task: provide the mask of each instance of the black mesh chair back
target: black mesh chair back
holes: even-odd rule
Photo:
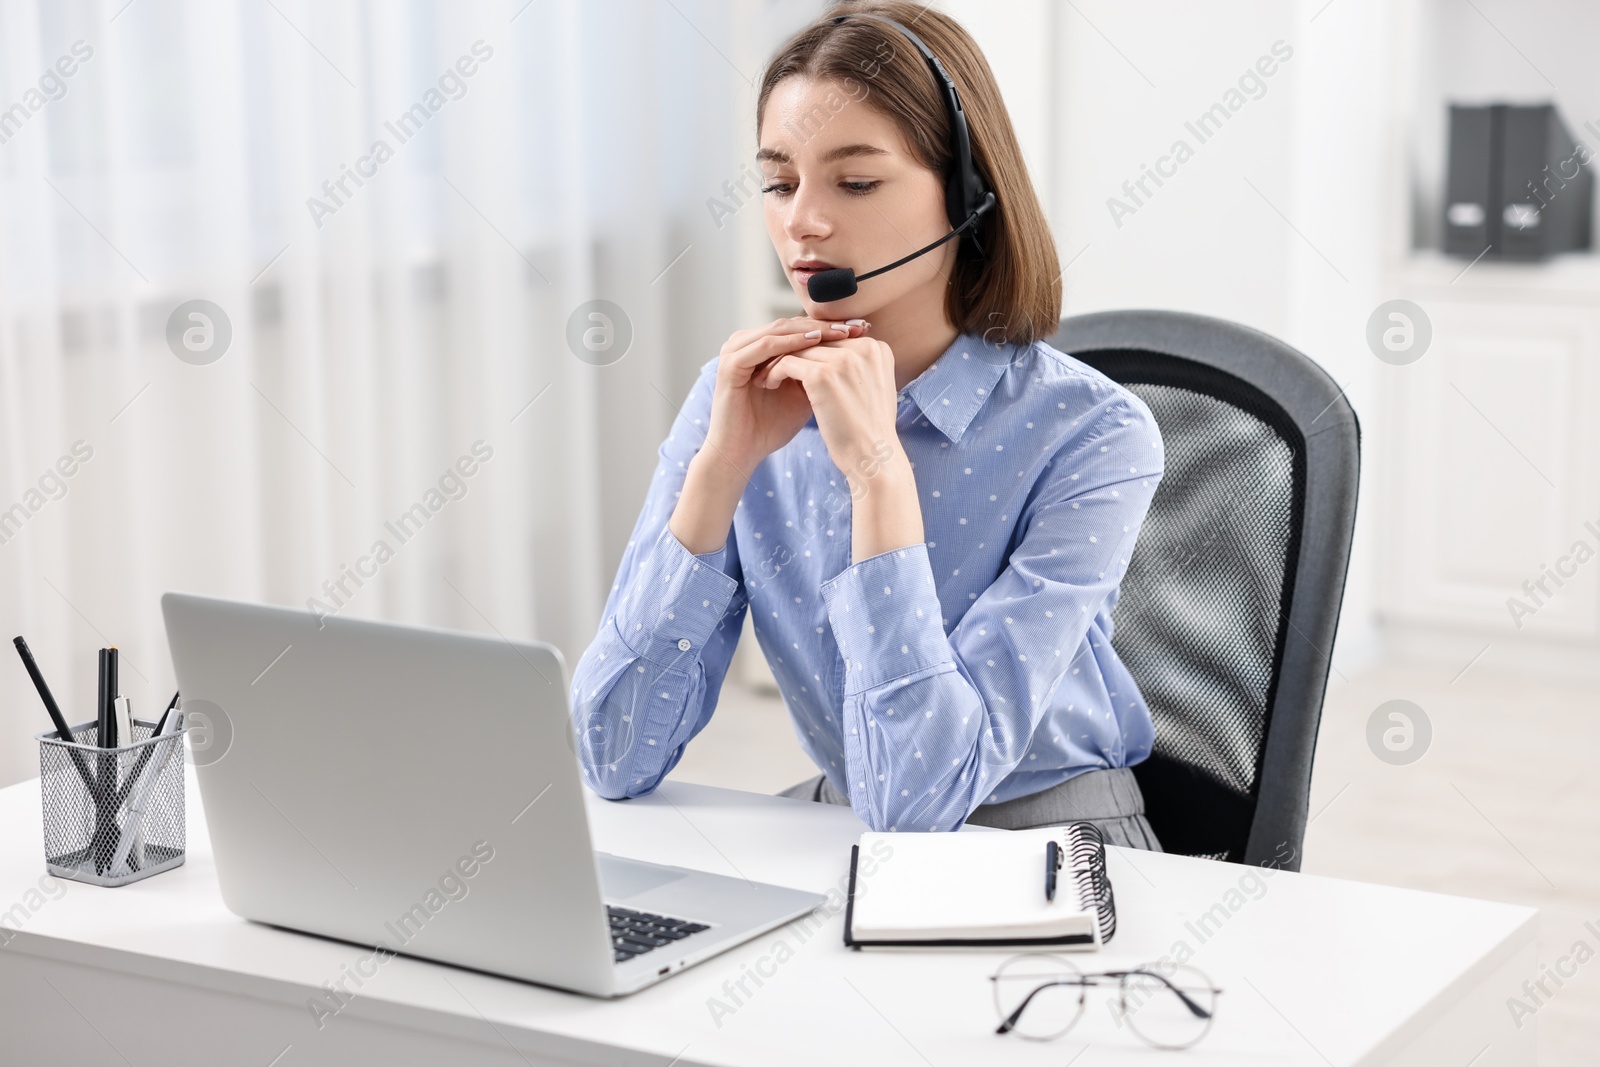
[[[1355,515],[1360,432],[1356,414],[1333,379],[1300,352],[1261,332],[1221,320],[1167,311],[1114,311],[1066,318],[1050,343],[1128,388],[1149,406],[1164,437],[1165,467],[1113,611],[1113,646],[1133,675],[1153,714],[1156,734],[1152,756],[1134,767],[1156,835],[1169,852],[1298,870],[1308,804],[1313,753],[1347,569]]]

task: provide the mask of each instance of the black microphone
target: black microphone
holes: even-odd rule
[[[895,262],[859,276],[850,268],[834,268],[815,273],[807,281],[808,292],[812,300],[818,303],[832,302],[850,297],[858,291],[858,281],[867,280],[896,268],[930,251],[966,230],[983,214],[993,208],[997,198],[993,192],[985,193],[985,199],[959,227],[927,246]]]

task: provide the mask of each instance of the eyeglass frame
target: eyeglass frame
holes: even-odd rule
[[[1162,973],[1156,961],[1140,964],[1131,969],[1087,972],[1079,970],[1075,964],[1054,953],[1019,953],[1003,961],[996,973],[987,976],[992,984],[1010,976],[1000,973],[1015,960],[1030,958],[1054,959],[1066,964],[1076,973],[1072,979],[1049,979],[1038,982],[999,1025],[995,1034],[1010,1033],[1033,998],[1045,989],[1055,986],[1076,986],[1080,988],[1079,1009],[1064,1029],[1047,1037],[1034,1037],[1021,1033],[1016,1035],[1026,1040],[1043,1041],[1055,1040],[1071,1031],[1083,1016],[1089,987],[1106,988],[1097,979],[1116,979],[1123,1013],[1126,1017],[1126,980],[1131,976],[1142,975],[1157,979],[1178,998],[1192,1014],[1205,1019],[1205,1025],[1197,1036],[1184,1044],[1168,1045],[1155,1041],[1133,1026],[1129,1027],[1140,1040],[1153,1047],[1165,1049],[1184,1049],[1194,1046],[1208,1034],[1215,1020],[1215,1007],[1207,1011]],[[1209,975],[1197,968],[1185,964],[1179,965],[1193,972],[1206,982],[1205,989],[1216,997],[1225,991],[1216,986]],[[998,985],[993,985],[996,1009],[1000,1013]]]

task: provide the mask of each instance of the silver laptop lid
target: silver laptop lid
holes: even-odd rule
[[[549,645],[365,620],[315,617],[304,611],[167,592],[162,599],[166,628],[186,714],[222,895],[230,910],[245,918],[597,994],[610,993],[613,977],[610,941],[569,725],[566,674],[559,652]]]

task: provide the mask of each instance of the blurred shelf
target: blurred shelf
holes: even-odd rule
[[[1428,251],[1418,251],[1391,264],[1392,276],[1405,288],[1420,291],[1446,291],[1464,296],[1514,301],[1600,303],[1600,255],[1593,253],[1566,254],[1545,261],[1519,262],[1485,259],[1475,262]]]

